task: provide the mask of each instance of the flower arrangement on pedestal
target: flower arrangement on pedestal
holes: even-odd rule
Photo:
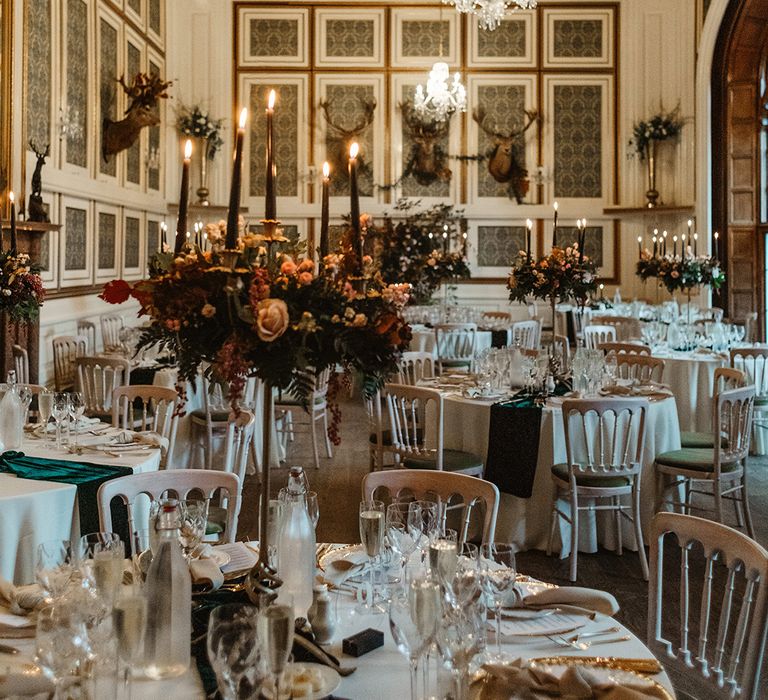
[[[410,213],[414,203],[400,200],[394,209],[406,213],[406,217],[393,225],[390,220],[385,231],[378,233],[380,242],[379,267],[382,278],[389,282],[402,282],[411,284],[411,301],[416,304],[425,304],[430,302],[434,294],[442,283],[471,278],[471,272],[465,255],[466,223],[459,212],[455,211],[452,205],[437,204],[421,212]]]
[[[12,320],[25,322],[34,320],[39,314],[39,310],[44,300],[45,292],[38,268],[32,264],[29,255],[12,251],[0,251],[0,310],[8,314]]]
[[[181,105],[177,114],[176,128],[182,134],[187,137],[207,140],[207,149],[205,153],[208,160],[213,160],[217,152],[223,144],[221,133],[223,126],[223,119],[213,119],[208,112],[204,110],[198,105],[190,107]]]
[[[678,291],[688,291],[700,286],[708,286],[718,290],[725,280],[725,274],[720,268],[720,264],[717,258],[704,255],[700,256],[688,253],[682,256],[671,254],[660,255],[651,253],[648,249],[644,249],[637,263],[636,272],[643,281],[655,277],[672,294]]]

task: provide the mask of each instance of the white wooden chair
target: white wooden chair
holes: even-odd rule
[[[146,523],[134,522],[134,505],[137,497],[144,493],[152,501],[156,501],[165,496],[176,498],[180,500],[201,495],[203,499],[212,499],[218,493],[222,507],[226,509],[226,517],[220,541],[230,543],[236,541],[237,523],[240,510],[242,486],[237,474],[224,472],[192,469],[185,469],[143,473],[128,475],[105,482],[99,487],[97,498],[101,531],[112,532],[112,522],[111,505],[113,499],[118,498],[127,509],[129,528],[130,532],[147,528]]]
[[[750,343],[754,343],[758,341],[758,333],[757,312],[750,312],[745,315],[745,333],[744,342]]]
[[[60,336],[52,339],[55,385],[57,391],[63,391],[71,389],[74,385],[76,374],[76,358],[87,355],[87,339],[83,336]]]
[[[511,329],[511,344],[521,348],[534,349],[538,349],[540,346],[541,326],[539,322],[535,320],[530,320],[526,321],[520,321],[512,324]]]
[[[476,347],[477,325],[473,323],[445,323],[434,326],[438,365],[440,375],[447,368],[464,368],[471,371],[475,355]]]
[[[226,445],[223,471],[236,474],[242,485],[244,481],[252,442],[256,425],[255,415],[250,411],[243,409],[234,419],[230,421],[227,428],[225,445]]]
[[[616,356],[617,364],[617,373],[620,378],[625,379],[632,380],[642,384],[653,382],[661,384],[665,365],[664,359],[652,357],[646,355],[622,353]]]
[[[287,446],[286,437],[292,441],[297,427],[307,428],[311,437],[314,464],[315,468],[320,468],[318,444],[317,427],[318,422],[322,422],[323,435],[326,451],[326,456],[330,459],[333,455],[331,442],[328,433],[328,411],[327,394],[331,368],[327,368],[314,376],[314,390],[309,398],[305,409],[300,399],[286,394],[276,399],[275,404],[276,413],[282,411],[286,412],[283,429],[283,443]],[[296,422],[296,417],[303,414],[308,418],[306,422]]]
[[[512,316],[510,312],[500,311],[485,311],[482,315],[484,319],[487,319],[496,322],[511,321]]]
[[[745,519],[748,534],[754,538],[754,532],[749,505],[746,477],[746,460],[749,452],[755,391],[754,385],[720,392],[717,399],[716,419],[713,425],[713,434],[720,434],[722,440],[715,440],[712,448],[688,448],[661,453],[655,457],[656,473],[661,478],[666,478],[668,482],[661,492],[662,505],[671,505],[687,514],[692,510],[706,510],[692,504],[692,494],[714,497],[716,520],[724,524],[723,501],[728,500],[733,503],[738,526],[743,527]],[[664,501],[667,491],[676,494],[681,487],[685,498],[682,502]],[[711,490],[700,489],[705,485],[711,486]]]
[[[22,384],[29,384],[29,362],[27,350],[16,344],[15,343],[12,347],[13,364],[16,374],[16,382]]]
[[[77,334],[83,336],[87,339],[87,348],[86,352],[95,355],[97,352],[97,339],[96,324],[92,321],[85,319],[79,319],[77,322]]]
[[[606,356],[613,354],[618,356],[623,354],[634,355],[640,355],[651,356],[651,349],[648,345],[636,343],[614,342],[605,342],[598,345],[598,349],[602,350]]]
[[[390,427],[392,450],[398,457],[399,462],[406,468],[456,472],[481,477],[484,470],[483,458],[474,454],[458,450],[444,449],[443,414],[443,398],[441,393],[436,390],[399,384],[386,384],[385,389]]]
[[[427,470],[399,469],[365,475],[362,484],[362,495],[364,500],[381,499],[385,494],[392,502],[406,498],[417,500],[430,500],[431,495],[439,503],[446,503],[446,511],[461,510],[461,526],[459,534],[462,543],[467,539],[475,507],[481,505],[483,510],[482,519],[481,542],[486,543],[493,542],[500,499],[499,491],[495,484],[478,478],[456,473],[438,472]]]
[[[562,371],[566,372],[570,369],[571,363],[571,352],[570,343],[567,336],[563,335],[555,334],[553,340],[555,351],[562,359]]]
[[[761,676],[768,628],[768,551],[747,536],[724,525],[700,518],[674,513],[658,513],[653,520],[650,547],[650,566],[647,644],[664,665],[680,671],[691,685],[696,684],[696,697],[727,700],[759,700]],[[674,558],[679,575],[664,570],[665,550],[670,534],[676,538],[679,551]],[[676,624],[678,638],[665,634],[671,624]],[[701,600],[697,616],[696,602]],[[700,597],[692,597],[700,589]]]
[[[106,352],[112,351],[121,347],[120,332],[125,326],[124,320],[121,315],[113,314],[109,314],[100,317],[103,350]]]
[[[112,398],[114,390],[123,385],[129,385],[131,368],[129,360],[113,357],[85,356],[77,358],[77,378],[76,383],[78,390],[82,392],[85,404],[85,415],[110,420],[112,415]]]
[[[364,397],[364,403],[368,420],[369,467],[371,472],[397,466],[397,457],[392,451],[391,431],[388,427],[388,419],[385,420],[385,412],[381,409],[384,402],[381,392],[377,391],[374,397]],[[391,457],[390,461],[385,461],[388,453]]]
[[[747,386],[746,373],[736,369],[728,367],[717,367],[714,372],[712,414],[712,426],[716,425],[717,398],[722,391]],[[714,435],[713,431],[703,432],[681,431],[681,448],[714,448]]]
[[[575,582],[577,575],[579,512],[605,510],[614,512],[617,534],[618,554],[622,554],[622,516],[632,522],[643,574],[647,580],[648,572],[640,516],[640,488],[643,445],[648,404],[645,399],[571,399],[563,402],[562,410],[567,462],[552,466],[553,504],[550,535],[546,553],[551,554],[558,517],[566,520],[571,526],[570,580]],[[570,515],[563,511],[558,504],[561,499],[570,502]],[[608,499],[607,503],[595,505],[591,499]],[[630,496],[631,504],[622,503],[621,496]],[[580,504],[580,498],[588,499],[588,505]]]
[[[179,417],[177,413],[178,394],[174,389],[149,385],[132,385],[117,387],[112,394],[112,423],[114,427],[137,431],[152,431],[169,440],[168,450],[161,461],[162,466],[167,466],[174,450]]]
[[[433,354],[429,352],[407,351],[402,353],[400,363],[399,361],[398,383],[403,384],[416,385],[423,379],[430,379],[435,377],[435,360]]]
[[[192,441],[199,451],[199,463],[207,469],[214,469],[213,462],[216,440],[225,439],[229,423],[230,409],[227,396],[227,390],[221,384],[209,381],[205,374],[201,374],[202,407],[189,412]]]
[[[747,383],[755,386],[754,419],[755,430],[759,429],[763,432],[768,426],[768,348],[761,347],[759,348],[734,348],[730,350],[730,366],[745,372]],[[754,434],[755,442],[759,452],[763,451],[760,447],[766,436]]]
[[[613,326],[616,330],[616,340],[622,342],[641,337],[641,325],[639,320],[631,316],[606,316],[592,315],[592,325],[608,325]]]
[[[584,346],[589,349],[598,349],[600,344],[608,342],[617,342],[616,328],[612,325],[603,325],[591,324],[583,328],[583,334]]]

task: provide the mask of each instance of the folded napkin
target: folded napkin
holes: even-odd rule
[[[17,586],[0,576],[0,602],[6,605],[12,614],[19,615],[24,615],[40,607],[44,604],[45,596],[41,588],[38,584],[33,584]]]
[[[220,568],[213,558],[213,549],[210,545],[202,543],[196,547],[192,554],[193,558],[189,564],[190,573],[194,584],[206,586],[210,590],[217,590],[224,582],[224,576]]]
[[[128,430],[123,430],[116,436],[115,441],[118,444],[141,444],[159,448],[161,449],[163,454],[167,451],[169,444],[168,438],[162,436],[156,432],[151,431],[139,432]]]
[[[584,666],[569,666],[561,673],[553,673],[540,666],[517,659],[506,665],[488,664],[482,667],[485,674],[471,684],[470,697],[474,700],[516,700],[557,697],[572,700],[592,699],[607,700],[647,700],[653,698],[669,699],[669,694],[659,685],[641,678],[626,680],[620,683],[608,674],[601,674]]]
[[[590,610],[610,616],[614,615],[619,611],[620,607],[615,597],[609,593],[595,589],[580,587],[571,587],[548,588],[523,597],[523,604],[528,607],[572,606]]]
[[[345,555],[343,559],[330,560],[322,573],[322,577],[324,581],[336,587],[340,586],[351,577],[361,574],[369,566],[369,559],[365,551],[359,550],[353,550]]]

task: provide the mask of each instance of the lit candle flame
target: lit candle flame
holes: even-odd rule
[[[714,238],[717,240],[719,237],[719,233],[716,231],[714,234]]]
[[[185,143],[184,154],[184,159],[188,161],[191,159],[192,149],[192,144],[191,139],[187,139]]]
[[[531,219],[527,219],[526,222],[526,226],[529,231],[532,229],[533,223]]]
[[[240,113],[239,122],[239,130],[244,130],[247,120],[248,112],[247,108],[243,108]]]
[[[639,244],[642,243],[642,237],[640,236],[638,236],[637,240]]]
[[[269,94],[267,108],[269,110],[273,110],[275,105],[276,97],[276,93],[274,89],[272,89]]]
[[[15,196],[13,192],[14,191],[10,191],[8,196],[9,198],[9,200],[12,204],[15,200]]]
[[[697,240],[698,238],[698,234],[696,231],[693,235],[694,240]]]
[[[353,142],[350,147],[349,154],[350,158],[352,159],[356,159],[358,155],[359,151],[359,145],[357,142]]]
[[[323,163],[322,169],[322,173],[324,178],[329,178],[330,172],[330,166],[328,162],[327,161]]]
[[[553,204],[553,208],[555,212],[557,212],[559,207],[558,203],[556,200]]]

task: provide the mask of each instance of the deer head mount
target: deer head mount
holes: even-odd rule
[[[166,91],[173,81],[163,81],[159,76],[152,74],[138,73],[133,79],[131,85],[126,85],[125,76],[121,76],[119,83],[130,100],[125,117],[121,120],[116,122],[107,118],[103,119],[102,138],[102,153],[104,160],[108,161],[110,156],[128,148],[136,141],[142,128],[146,126],[154,126],[160,123],[158,104],[158,99],[169,97]]]
[[[331,101],[320,101],[319,105],[330,128],[327,133],[327,140],[331,146],[328,155],[333,173],[340,177],[345,178],[347,173],[349,147],[352,142],[359,141],[362,134],[373,122],[377,102],[375,98],[365,99],[361,97],[359,99],[363,113],[353,125],[345,125],[334,119]],[[361,154],[358,158],[358,174],[370,173],[370,166]]]
[[[36,157],[36,163],[31,180],[31,191],[28,202],[27,211],[27,220],[37,222],[50,222],[49,216],[44,207],[41,194],[42,190],[42,181],[41,174],[43,165],[50,152],[50,144],[48,144],[42,149],[38,148],[34,142],[30,139],[29,145]]]
[[[398,105],[401,111],[403,120],[403,126],[413,142],[407,163],[402,175],[401,180],[410,175],[421,185],[426,186],[430,185],[437,181],[449,182],[452,176],[452,172],[447,166],[448,155],[439,142],[448,135],[450,128],[450,118],[441,121],[425,118],[419,115],[410,101]]]
[[[521,129],[502,132],[488,124],[486,112],[482,107],[473,110],[473,118],[482,130],[491,137],[492,145],[486,154],[489,173],[498,183],[508,183],[510,196],[514,196],[518,203],[522,202],[528,190],[529,185],[527,169],[517,159],[515,153],[516,141],[540,118],[536,110],[525,111],[527,121]]]

